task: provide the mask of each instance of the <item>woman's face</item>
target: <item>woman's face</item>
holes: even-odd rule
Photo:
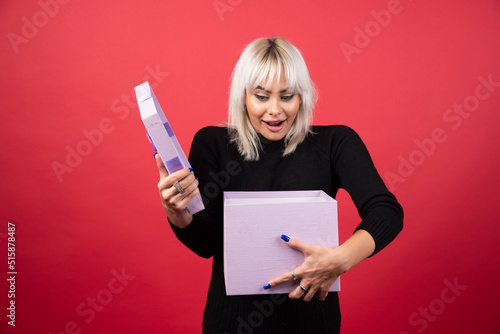
[[[265,83],[261,83],[256,89],[247,92],[246,97],[246,106],[249,118],[252,125],[256,132],[262,134],[266,139],[274,141],[282,139],[291,127],[297,115],[301,102],[301,97],[297,94],[290,92],[283,77],[279,82],[275,79],[269,87],[265,87]]]

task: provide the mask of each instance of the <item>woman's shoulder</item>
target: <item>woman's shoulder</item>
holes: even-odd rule
[[[316,139],[320,140],[325,139],[337,140],[344,139],[358,139],[359,135],[350,127],[346,125],[316,125],[312,126],[312,130],[313,134],[310,139]]]
[[[197,131],[195,135],[195,139],[208,140],[221,140],[228,139],[229,137],[229,132],[227,127],[223,126],[206,126]]]
[[[343,154],[347,152],[350,154],[354,154],[356,152],[362,152],[366,150],[364,142],[354,129],[345,125],[321,125],[319,126],[313,126],[311,130],[313,133],[306,138],[309,144],[316,147],[325,154],[332,155]]]
[[[197,131],[193,139],[191,147],[198,151],[211,150],[209,151],[218,150],[223,147],[227,147],[230,142],[230,137],[229,132],[227,127],[221,126],[206,126]]]

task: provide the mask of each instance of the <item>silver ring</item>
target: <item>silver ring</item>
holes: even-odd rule
[[[294,270],[293,272],[292,270],[291,275],[294,281],[297,279],[294,273]]]
[[[308,290],[304,288],[300,283],[299,286],[299,287],[302,291],[307,292]]]
[[[185,189],[180,185],[178,181],[176,181],[173,185],[180,194],[184,194],[185,193]]]

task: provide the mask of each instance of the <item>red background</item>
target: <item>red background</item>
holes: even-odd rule
[[[279,35],[287,38],[302,50],[320,94],[315,116],[315,124],[348,124],[362,136],[381,174],[405,208],[405,229],[387,249],[344,275],[340,294],[344,333],[499,333],[499,219],[498,134],[500,98],[500,1],[426,0],[329,1],[264,1],[260,0],[152,1],[4,1],[0,3],[1,136],[0,253],[0,333],[199,333],[212,261],[198,258],[176,240],[166,221],[157,192],[157,170],[133,96],[133,87],[149,79],[184,149],[188,152],[193,135],[202,127],[226,120],[229,77],[243,47],[257,37]],[[16,327],[7,325],[7,222],[16,223]],[[341,241],[346,240],[360,220],[347,193],[339,194]],[[97,298],[99,310],[92,316],[86,298]],[[461,115],[447,109],[466,103],[468,110]],[[356,52],[346,56],[341,49],[347,44],[357,47]],[[79,150],[81,157],[66,161],[69,150]],[[481,87],[480,77],[494,81],[497,86]],[[124,284],[116,280],[113,271],[128,275]],[[439,136],[430,142],[436,128]],[[447,285],[459,285],[454,292]]]

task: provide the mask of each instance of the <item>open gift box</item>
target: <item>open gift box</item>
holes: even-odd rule
[[[224,267],[226,290],[228,295],[244,295],[289,293],[298,286],[298,281],[291,281],[264,291],[263,286],[270,280],[286,272],[290,272],[302,264],[304,260],[303,253],[288,247],[281,238],[283,234],[309,244],[322,245],[333,248],[338,246],[337,202],[332,198],[322,191],[276,191],[262,192],[224,192]],[[340,279],[337,279],[329,291],[340,291]]]

